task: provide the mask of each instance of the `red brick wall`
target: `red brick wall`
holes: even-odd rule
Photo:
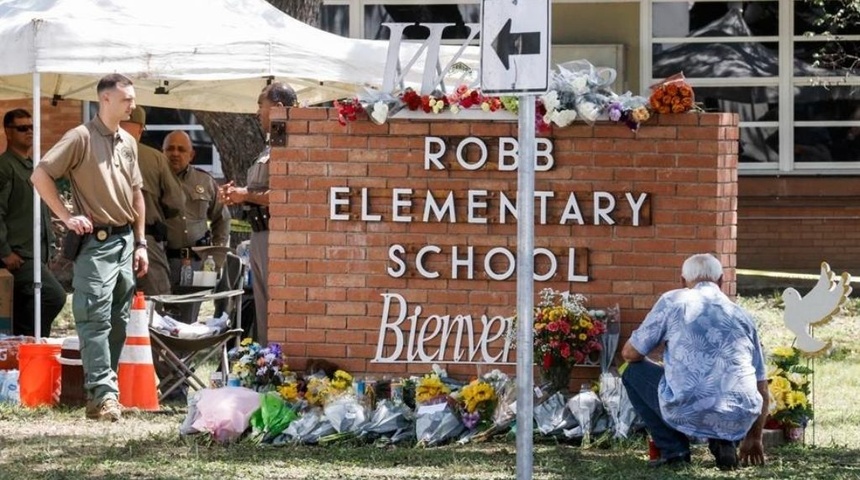
[[[749,269],[818,273],[821,261],[827,261],[835,271],[855,272],[860,270],[860,259],[855,251],[860,242],[860,184],[855,177],[794,177],[745,177],[740,179],[738,245],[738,265]]]
[[[75,100],[64,100],[52,107],[50,99],[42,99],[41,104],[41,149],[42,155],[60,139],[66,131],[82,123],[82,102]],[[21,99],[0,101],[0,115],[5,115],[7,111],[17,108],[23,108],[32,114],[32,99]],[[0,152],[5,151],[6,147],[6,140],[4,131],[0,130]]]
[[[272,214],[269,257],[269,339],[283,342],[294,369],[303,369],[308,358],[326,358],[353,372],[396,375],[427,371],[429,364],[374,364],[383,306],[381,294],[399,292],[409,303],[410,315],[415,305],[423,307],[421,318],[431,315],[511,316],[516,311],[516,275],[505,281],[495,281],[482,274],[482,260],[476,262],[476,277],[471,280],[450,278],[450,248],[473,246],[478,254],[500,245],[516,253],[517,226],[513,220],[501,225],[494,209],[499,195],[489,196],[488,223],[398,222],[390,221],[392,189],[414,188],[412,214],[421,218],[425,190],[434,191],[438,200],[451,190],[461,203],[468,188],[516,194],[518,174],[494,168],[499,136],[517,137],[516,121],[395,120],[380,126],[363,119],[343,127],[337,123],[335,110],[314,107],[273,111],[273,116],[288,117],[288,146],[274,149],[271,162]],[[535,245],[563,254],[571,246],[584,253],[578,268],[589,276],[588,283],[571,283],[561,274],[547,282],[535,282],[535,293],[546,287],[585,294],[594,308],[620,304],[625,338],[663,291],[678,287],[681,262],[692,253],[715,252],[727,268],[726,291],[735,293],[737,118],[730,114],[689,114],[654,118],[636,134],[621,126],[605,123],[557,129],[551,134],[555,167],[549,172],[537,172],[535,190],[550,190],[567,199],[567,192],[576,192],[584,217],[590,222],[590,193],[606,190],[619,198],[625,192],[649,194],[644,225],[633,227],[622,212],[616,225],[535,225]],[[405,277],[393,278],[385,271],[389,266],[388,247],[402,243],[411,257],[424,245],[439,245],[442,251],[431,265],[443,273],[439,279],[423,279],[411,264]],[[381,222],[362,221],[355,193],[346,222],[330,219],[330,187],[368,188],[372,212],[384,215]],[[460,139],[477,136],[489,145],[489,166],[473,172],[458,168],[451,151]],[[424,170],[424,148],[426,136],[441,136],[448,144],[444,171]],[[493,367],[448,364],[449,373],[468,376]],[[580,368],[574,375],[583,378],[596,376],[596,368]],[[563,204],[549,203],[549,219],[556,219]],[[477,151],[471,148],[469,158],[474,159]],[[458,202],[458,216],[465,212]]]

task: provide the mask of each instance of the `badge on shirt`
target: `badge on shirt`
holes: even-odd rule
[[[121,148],[120,149],[120,155],[122,159],[129,163],[133,162],[134,159],[132,151],[130,148],[123,147]]]
[[[196,193],[201,194],[205,193],[203,192],[205,191],[203,186],[201,185],[196,185],[195,188]]]

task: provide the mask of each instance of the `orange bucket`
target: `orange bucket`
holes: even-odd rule
[[[61,366],[57,358],[61,352],[62,344],[23,344],[19,346],[18,359],[20,372],[19,383],[20,400],[22,405],[30,407],[36,407],[44,405],[51,406],[56,405],[59,399],[61,372]]]

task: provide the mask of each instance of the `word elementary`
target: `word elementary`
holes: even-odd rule
[[[339,185],[329,187],[329,219],[335,221],[453,224],[457,223],[502,225],[516,223],[518,219],[518,192],[481,188],[453,189],[435,188],[434,179],[430,178],[418,188],[394,186],[375,188]],[[650,195],[644,192],[612,192],[599,190],[577,191],[576,182],[570,181],[571,189],[563,191],[534,190],[535,224],[568,228],[587,225],[612,226],[621,223],[634,227],[643,226]],[[427,135],[424,140],[423,169],[427,171],[442,171],[454,169],[469,172],[491,169],[500,172],[516,172],[519,163],[518,141],[510,136],[494,139],[495,145],[489,146],[485,140],[471,136],[456,140]],[[480,246],[508,264],[497,270],[491,255],[482,262],[469,253],[464,257],[458,257],[456,252],[473,252],[470,245],[460,245],[445,249],[436,245],[408,246],[393,243],[389,248],[387,273],[393,278],[402,277],[412,265],[418,275],[425,278],[439,278],[439,272],[425,266],[428,256],[452,255],[450,278],[457,278],[457,270],[465,263],[484,263],[484,278],[507,280],[512,276],[511,253],[502,244],[494,249]],[[556,167],[551,138],[537,138],[535,148],[535,172],[550,172]],[[551,264],[568,265],[570,271],[576,264],[584,267],[585,272],[568,272],[567,281],[587,281],[587,265],[573,260],[575,249],[569,248],[567,261],[551,258]],[[535,275],[538,281],[549,281],[554,275]],[[554,256],[550,250],[537,248],[539,255]],[[472,269],[467,269],[466,279],[473,279]],[[420,254],[409,259],[407,252],[416,252]],[[438,184],[449,185],[442,178]],[[497,154],[491,161],[490,152]]]

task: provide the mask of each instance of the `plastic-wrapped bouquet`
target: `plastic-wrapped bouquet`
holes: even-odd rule
[[[423,376],[416,386],[416,437],[419,444],[430,446],[440,444],[458,438],[463,432],[465,428],[458,415],[458,404],[449,394],[450,390],[436,372]]]
[[[468,429],[473,430],[483,427],[485,428],[490,426],[492,422],[492,416],[495,409],[497,398],[495,390],[491,384],[481,380],[474,380],[461,389],[458,396],[461,410],[461,418],[464,424]]]
[[[276,390],[280,392],[279,387],[295,382],[294,375],[289,371],[287,363],[279,344],[273,343],[264,348],[250,338],[245,338],[239,345],[228,352],[228,358],[231,363],[231,373],[237,375],[242,386],[259,391]]]
[[[809,399],[810,389],[809,375],[813,373],[812,369],[801,364],[801,353],[796,347],[777,347],[771,352],[768,376],[770,399],[770,419],[782,427],[805,427],[809,420],[813,418],[813,406]]]
[[[683,113],[692,110],[695,105],[693,89],[686,81],[683,72],[670,77],[659,83],[651,87],[652,92],[649,99],[649,102],[652,109],[662,114],[675,113]]]

